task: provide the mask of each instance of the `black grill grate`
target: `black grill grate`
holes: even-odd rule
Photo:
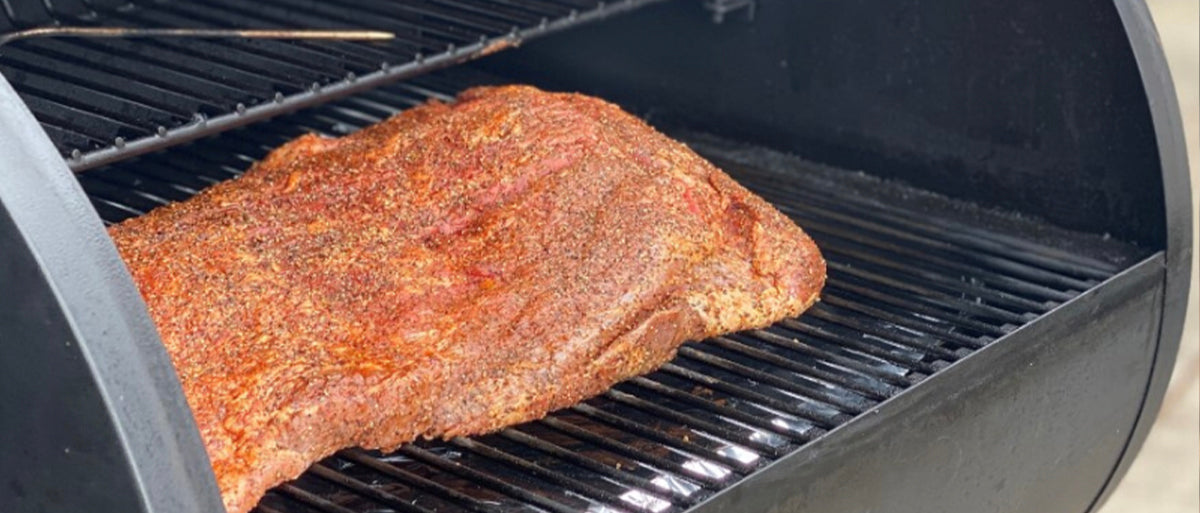
[[[350,448],[313,466],[303,477],[271,491],[258,508],[262,513],[333,512],[683,511],[837,427],[1117,272],[1116,266],[954,220],[949,203],[909,189],[880,202],[883,187],[853,173],[825,169],[796,159],[698,137],[692,145],[750,188],[770,200],[811,232],[829,261],[829,281],[821,302],[800,318],[683,347],[676,359],[657,372],[622,383],[603,395],[540,420],[481,437],[409,444],[390,454]],[[187,197],[206,186],[234,176],[270,149],[308,130],[340,135],[434,96],[444,99],[475,79],[459,68],[348,98],[175,149],[78,175],[104,220],[114,222]],[[926,197],[919,206],[908,197]]]
[[[385,30],[396,33],[396,39],[386,43],[251,40],[109,39],[22,39],[0,47],[0,71],[16,90],[74,170],[86,169],[364,89],[484,55],[537,36],[662,0],[412,0],[398,3],[381,0],[266,0],[249,3],[238,0],[177,0],[129,4],[122,2],[94,2],[91,9],[66,9],[67,2],[54,2],[55,12],[46,11],[49,2],[11,0],[21,8],[20,22],[37,25],[210,28],[348,28]],[[16,28],[0,8],[0,34]]]

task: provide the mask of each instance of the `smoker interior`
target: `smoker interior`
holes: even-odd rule
[[[1114,240],[1059,229],[1042,222],[979,207],[862,173],[818,165],[799,157],[683,129],[671,132],[795,220],[813,236],[829,262],[829,280],[820,303],[803,315],[765,328],[684,345],[677,358],[657,372],[622,383],[599,397],[532,422],[485,436],[408,444],[392,454],[350,448],[311,467],[303,476],[268,493],[258,512],[639,511],[656,512],[700,509],[707,499],[867,413],[949,365],[998,340],[1116,274],[1148,252]],[[210,185],[236,177],[269,150],[307,131],[340,136],[431,98],[448,101],[465,87],[506,80],[458,66],[178,147],[87,171],[77,177],[104,221],[111,224],[188,197]]]

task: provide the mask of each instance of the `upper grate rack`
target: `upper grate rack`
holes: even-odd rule
[[[411,443],[390,454],[351,448],[314,465],[305,475],[268,493],[257,510],[262,513],[505,512],[675,512],[704,510],[704,501],[841,426],[1115,274],[1119,264],[1056,248],[1120,244],[1081,234],[1055,233],[1070,244],[1043,245],[1000,228],[1018,222],[1025,230],[1052,230],[897,186],[757,148],[698,136],[686,138],[695,149],[794,219],[815,239],[829,263],[829,279],[821,301],[802,316],[765,328],[683,345],[677,358],[655,373],[624,382],[598,397],[535,421],[486,436]],[[356,95],[164,152],[139,157],[77,176],[105,222],[118,222],[170,202],[183,200],[207,186],[236,176],[266,152],[305,132],[343,135],[433,97],[446,100],[466,86],[492,80],[457,67]]]
[[[664,0],[407,0],[400,2],[381,0],[266,0],[248,3],[237,0],[180,0],[128,2],[111,0],[4,1],[0,14],[0,34],[34,26],[133,27],[154,28],[369,29],[393,32],[396,38],[386,42],[308,41],[223,39],[21,39],[0,47],[0,71],[19,94],[74,171],[83,170],[206,135],[519,45],[524,40]]]

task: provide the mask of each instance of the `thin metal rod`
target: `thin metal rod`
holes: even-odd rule
[[[122,27],[79,27],[59,26],[27,29],[0,35],[0,46],[17,40],[46,37],[103,38],[141,38],[164,37],[204,38],[296,39],[319,40],[355,40],[378,41],[394,39],[395,34],[386,31],[370,30],[306,29],[208,29],[186,28],[144,28]]]

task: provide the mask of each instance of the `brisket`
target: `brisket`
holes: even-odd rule
[[[336,140],[307,134],[278,148],[240,177],[109,229],[141,292],[176,369],[204,442],[229,513],[249,511],[268,488],[299,475],[311,464],[346,446],[390,449],[417,438],[477,434],[533,419],[601,392],[623,379],[650,371],[668,361],[682,341],[760,326],[800,313],[815,302],[825,277],[825,264],[811,240],[787,218],[687,148],[609,103],[582,95],[546,93],[530,87],[512,86],[466,90],[453,104],[431,102]]]

